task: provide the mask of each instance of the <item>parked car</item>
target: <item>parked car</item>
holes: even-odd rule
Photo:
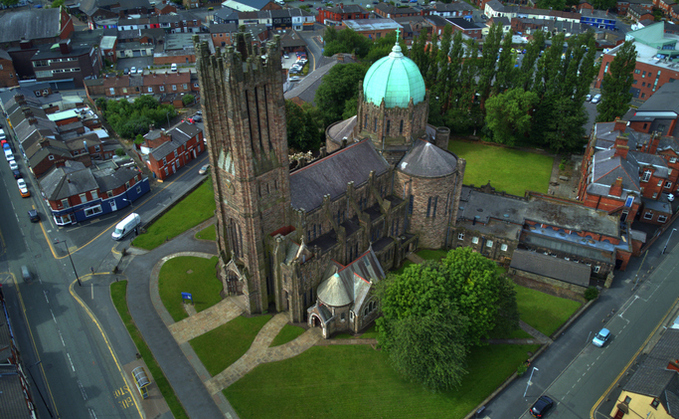
[[[202,175],[206,174],[209,170],[210,166],[210,164],[204,164],[200,169],[198,173],[200,174],[198,175]]]
[[[529,412],[533,417],[540,418],[544,416],[553,406],[554,403],[552,399],[547,396],[543,395],[536,401],[530,409]]]
[[[592,341],[593,344],[598,347],[603,347],[610,337],[610,331],[606,328],[602,328],[595,336]]]
[[[592,96],[591,94],[587,94],[585,98],[586,101],[588,102],[592,100]]]
[[[599,103],[601,100],[602,95],[601,94],[597,94],[591,99],[591,103]]]
[[[30,197],[30,193],[27,187],[25,180],[21,178],[17,180],[17,184],[21,195],[23,197]]]
[[[22,175],[19,169],[15,169],[17,170],[12,170],[13,175],[15,179],[23,178],[22,177]]]
[[[170,71],[173,72],[177,72],[178,70],[177,65],[176,63],[172,63],[171,66]]]
[[[202,122],[202,116],[197,114],[193,116],[193,119],[194,123],[197,122]]]
[[[131,67],[130,72],[131,76],[132,75],[136,74],[136,67]]]
[[[28,210],[28,215],[31,222],[39,222],[40,220],[40,216],[36,209],[30,209],[32,210]]]
[[[15,160],[10,160],[9,163],[10,170],[15,171],[13,170],[18,170],[18,165]]]
[[[124,68],[123,73],[124,75],[128,75],[130,71],[129,68]]]

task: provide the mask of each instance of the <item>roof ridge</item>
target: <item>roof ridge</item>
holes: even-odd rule
[[[307,165],[301,168],[290,173],[290,176],[301,172],[310,167],[314,166],[323,161],[329,158],[340,154],[354,147],[367,141],[369,139],[364,139],[347,146],[340,150],[330,154],[320,159],[318,159]]]

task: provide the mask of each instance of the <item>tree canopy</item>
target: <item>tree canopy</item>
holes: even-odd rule
[[[316,150],[321,146],[323,139],[323,132],[319,123],[320,117],[316,108],[309,104],[305,104],[300,106],[289,100],[286,100],[286,120],[288,140],[288,145],[291,150],[303,152]]]
[[[160,126],[177,115],[176,111],[172,105],[160,105],[156,99],[149,95],[143,95],[130,102],[125,99],[117,100],[108,100],[104,98],[97,99],[96,104],[102,111],[105,119],[121,137],[132,139],[139,134],[143,135],[148,133],[151,125]]]
[[[531,113],[538,100],[537,94],[531,91],[527,91],[522,88],[518,87],[491,97],[486,103],[486,126],[491,133],[493,141],[511,146],[521,143],[524,137],[529,133],[531,124]]]
[[[345,64],[335,65],[323,78],[321,83],[318,88],[314,99],[324,123],[324,127],[342,119],[345,111],[345,102],[356,99],[358,95],[358,86],[365,76],[366,68],[363,64],[353,63]],[[352,115],[356,113],[356,107],[354,107]]]
[[[328,26],[324,33],[324,47],[323,56],[331,56],[338,53],[343,53],[354,54],[359,58],[363,58],[367,56],[372,45],[372,41],[363,35],[356,32],[351,29],[347,28],[338,31],[333,26]]]
[[[518,328],[518,313],[512,284],[503,276],[499,275],[494,262],[467,248],[459,248],[450,251],[440,262],[408,266],[402,274],[395,274],[380,282],[376,288],[377,295],[383,315],[377,320],[379,341],[388,352],[392,364],[397,371],[433,390],[448,390],[458,385],[465,373],[465,359],[470,347],[482,344],[491,330],[503,329],[512,330]]]
[[[597,108],[598,113],[597,122],[614,121],[616,117],[620,117],[627,112],[632,96],[631,90],[636,62],[636,50],[633,41],[626,41],[619,49],[605,74],[601,85],[602,99]]]

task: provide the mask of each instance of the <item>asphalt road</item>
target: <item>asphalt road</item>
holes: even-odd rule
[[[526,375],[516,380],[488,405],[481,417],[496,419],[531,417],[527,412],[534,401],[542,394],[548,395],[558,403],[546,418],[590,418],[590,412],[611,385],[645,344],[646,340],[656,329],[669,310],[674,304],[679,293],[679,283],[675,280],[679,266],[678,234],[670,239],[666,256],[660,253],[667,242],[669,232],[651,247],[640,274],[650,271],[648,275],[640,280],[638,288],[633,289],[635,275],[641,264],[643,258],[635,258],[625,272],[617,271],[613,287],[603,291],[598,301],[551,345],[531,366],[536,368],[530,386]],[[612,333],[612,339],[602,348],[594,347],[591,343],[594,333],[606,326]],[[606,418],[610,410],[602,409],[595,418]]]

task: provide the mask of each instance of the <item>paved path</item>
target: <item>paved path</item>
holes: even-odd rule
[[[522,339],[491,339],[487,340],[488,343],[493,344],[513,344],[518,345],[533,344],[550,345],[554,341],[550,338],[524,322],[520,320],[520,325],[521,329],[530,334],[534,338]]]
[[[211,307],[198,313],[193,314],[189,317],[176,323],[171,324],[167,327],[178,343],[181,344],[210,331],[228,322],[244,313],[244,308],[238,297],[231,296]]]

